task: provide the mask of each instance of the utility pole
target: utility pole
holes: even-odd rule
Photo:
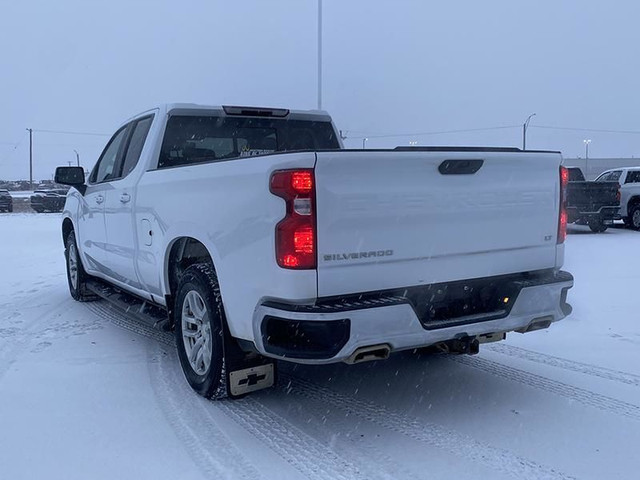
[[[530,121],[533,116],[536,116],[536,113],[534,113],[530,115],[529,116],[523,125],[523,145],[522,150],[525,151],[526,149],[526,132]]]
[[[76,153],[77,163],[78,168],[80,165],[80,160],[78,151],[74,149],[75,155]]]
[[[33,156],[32,141],[32,137],[33,129],[29,128],[25,129],[30,132],[29,133],[29,152],[30,174],[30,190],[33,191],[33,161],[32,163]]]
[[[322,110],[322,0],[318,0],[318,59],[317,57],[318,65],[317,69],[318,77],[317,86],[318,90],[317,95],[317,106],[318,110]]]

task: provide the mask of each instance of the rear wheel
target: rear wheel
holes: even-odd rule
[[[175,335],[179,359],[185,376],[190,386],[199,394],[207,398],[216,399],[227,397],[223,346],[224,342],[223,328],[224,314],[217,278],[212,266],[206,263],[198,263],[187,268],[179,282],[175,308]]]
[[[593,232],[597,233],[601,233],[607,230],[607,226],[602,219],[599,219],[595,220],[589,221],[589,227]]]
[[[631,207],[629,214],[630,223],[630,227],[636,230],[640,230],[640,205],[635,205]]]
[[[89,292],[86,285],[87,281],[90,277],[83,268],[76,242],[74,230],[72,230],[67,237],[65,247],[65,253],[67,272],[68,283],[71,296],[77,301],[83,302],[98,299],[95,295]]]
[[[8,208],[8,212],[11,213],[13,212],[13,205],[10,205]]]

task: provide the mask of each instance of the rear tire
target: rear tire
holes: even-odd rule
[[[595,233],[601,233],[607,230],[608,226],[600,219],[592,221],[589,222],[589,228]]]
[[[65,256],[66,262],[68,283],[71,296],[77,301],[84,302],[96,300],[98,297],[88,291],[86,284],[90,277],[83,268],[76,241],[73,229],[67,237],[65,245]]]
[[[629,219],[630,227],[635,230],[640,230],[640,205],[634,205],[630,208],[629,215]]]
[[[224,358],[224,334],[223,327],[225,319],[217,278],[212,266],[207,263],[198,263],[187,268],[179,281],[174,312],[175,324],[175,336],[179,359],[185,376],[192,389],[205,398],[219,399],[227,397],[226,372]]]

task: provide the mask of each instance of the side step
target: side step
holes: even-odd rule
[[[88,290],[112,304],[128,315],[145,324],[164,331],[169,331],[169,318],[166,309],[160,306],[127,293],[123,292],[117,288],[95,279],[91,279],[87,283]]]

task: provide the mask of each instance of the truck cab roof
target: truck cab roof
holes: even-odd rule
[[[191,103],[165,103],[140,113],[128,119],[126,123],[136,118],[156,112],[163,114],[202,115],[229,116],[249,116],[264,117],[285,118],[295,120],[311,120],[331,122],[331,117],[326,111],[320,110],[294,110],[282,108],[251,106],[219,105],[206,105]]]

